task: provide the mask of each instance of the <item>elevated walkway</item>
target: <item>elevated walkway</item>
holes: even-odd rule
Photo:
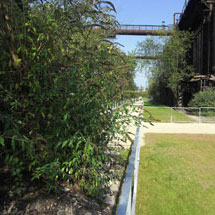
[[[172,34],[172,29],[174,28],[170,25],[171,26],[163,25],[120,25],[118,29],[115,31],[116,35],[139,35],[147,36],[145,35],[160,36],[167,36]]]
[[[151,60],[155,60],[159,59],[159,56],[136,56],[136,59],[144,59]]]

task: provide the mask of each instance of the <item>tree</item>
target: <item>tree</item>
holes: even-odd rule
[[[150,87],[149,92],[155,93],[155,90],[151,88],[155,88],[160,92],[163,87],[167,89],[162,91],[170,90],[173,95],[173,105],[180,105],[181,101],[181,96],[183,92],[181,85],[182,81],[186,81],[192,76],[193,68],[190,62],[189,58],[190,58],[189,54],[192,44],[193,35],[189,32],[181,31],[174,30],[173,34],[169,37],[164,40],[164,44],[156,45],[156,43],[151,40],[146,42],[142,44],[142,47],[146,47],[154,49],[157,46],[156,50],[160,53],[161,48],[163,45],[163,50],[161,54],[159,54],[159,58],[155,63],[151,64],[153,69],[151,70]],[[157,92],[156,93],[156,94],[160,96],[155,96],[161,98],[161,93]],[[159,87],[154,85],[160,85]]]

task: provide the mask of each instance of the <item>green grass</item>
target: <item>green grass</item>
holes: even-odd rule
[[[170,122],[171,120],[171,108],[164,105],[159,104],[151,101],[146,101],[148,102],[144,102],[144,117],[146,120],[150,120],[153,122]],[[183,113],[175,110],[172,110],[172,121],[174,122],[193,121],[192,119],[187,116]]]
[[[144,101],[144,106],[148,106],[159,107],[164,107],[165,105],[160,104],[156,102],[148,100],[149,101]]]
[[[146,146],[142,147],[140,156],[141,156],[139,171],[136,211],[137,215],[215,215],[215,159],[215,135],[206,135],[154,134],[148,134],[146,137]]]

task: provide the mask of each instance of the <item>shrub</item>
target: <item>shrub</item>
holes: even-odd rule
[[[123,62],[128,62],[127,58],[116,46],[106,39],[116,22],[111,14],[115,7],[106,1],[97,1],[93,3],[86,1],[34,1],[24,1],[19,4],[15,1],[5,1],[0,4],[0,20],[1,24],[0,44],[1,48],[0,59],[0,156],[0,170],[5,169],[9,179],[8,183],[9,189],[20,195],[24,190],[25,184],[29,179],[44,182],[48,191],[55,190],[65,181],[79,186],[89,194],[99,197],[105,190],[109,182],[113,177],[107,164],[113,160],[110,155],[113,149],[108,146],[108,142],[112,140],[116,135],[122,131],[121,124],[127,121],[121,110],[113,111],[112,103],[120,99],[128,77],[134,65],[127,65]],[[96,31],[95,26],[103,27],[106,31]]]
[[[189,102],[188,106],[193,107],[215,107],[215,89],[213,88],[209,88],[203,91],[201,91],[195,94],[193,99]]]

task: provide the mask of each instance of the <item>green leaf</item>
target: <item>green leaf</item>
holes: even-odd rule
[[[66,113],[64,116],[64,121],[66,121],[68,119],[69,113]]]
[[[22,150],[24,151],[25,149],[25,142],[23,140],[21,143]]]
[[[45,115],[43,111],[41,111],[41,114],[44,119],[45,117]]]
[[[103,4],[101,3],[106,4],[107,4],[111,7],[114,12],[116,12],[116,11],[115,7],[113,3],[109,1],[100,1],[96,4]]]
[[[5,145],[4,138],[0,136],[0,143],[4,148]]]
[[[15,147],[16,149],[15,144],[14,136],[11,141],[12,150],[15,151]]]

